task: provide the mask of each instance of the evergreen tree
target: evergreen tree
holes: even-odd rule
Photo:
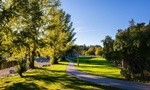
[[[114,58],[114,54],[115,54],[113,49],[113,45],[114,41],[110,36],[106,36],[104,40],[102,40],[103,44],[104,48],[103,46],[103,51],[104,57],[108,60],[113,60]]]
[[[0,3],[0,21],[1,19],[0,24],[0,39],[1,37],[0,42],[0,47],[1,45],[0,50],[0,59],[1,61],[2,57],[8,57],[11,52],[12,48],[11,49],[12,45],[12,32],[11,28],[10,28],[8,23],[13,16],[13,12],[11,8],[3,2],[1,0]]]
[[[49,54],[51,58],[50,62],[51,64],[55,64],[59,62],[57,61],[59,57],[60,56],[64,54],[68,49],[72,47],[74,39],[74,37],[75,33],[73,33],[74,29],[72,29],[72,23],[70,21],[70,15],[65,13],[63,10],[56,8],[58,7],[53,7],[55,8],[51,8],[53,9],[53,13],[50,20],[49,19],[48,25],[46,29],[45,42],[49,45],[47,45],[48,47],[46,48],[49,48],[50,52]]]
[[[9,0],[5,0],[0,2],[0,20],[1,18],[0,27],[0,39],[1,37],[0,43],[1,47],[0,48],[0,57],[4,56],[8,56],[9,53],[13,53],[11,58],[17,58],[21,60],[25,57],[29,58],[30,65],[29,63],[30,68],[34,68],[34,60],[36,57],[36,53],[40,51],[40,53],[44,53],[46,49],[47,50],[49,51],[46,51],[51,53],[45,53],[45,55],[47,54],[51,56],[52,60],[51,61],[52,64],[57,63],[57,60],[58,56],[64,55],[67,50],[72,47],[75,33],[73,32],[74,30],[72,27],[72,22],[70,22],[70,15],[65,13],[60,7],[60,1],[58,0]],[[8,55],[3,55],[6,54]]]

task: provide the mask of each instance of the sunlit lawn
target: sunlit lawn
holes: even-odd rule
[[[105,58],[97,57],[80,57],[79,61],[80,61],[79,67],[77,67],[77,69],[86,73],[92,74],[100,76],[110,77],[112,78],[123,79],[123,78],[120,73],[120,71],[121,69],[117,67],[114,66],[113,62],[109,62],[104,59]],[[77,59],[75,58],[69,58],[74,61],[77,66]],[[89,60],[89,62],[86,61]]]
[[[108,90],[116,90],[117,88],[110,87],[106,86],[98,85],[91,83],[82,81],[73,77],[67,75],[66,72],[66,67],[68,63],[66,62],[62,62],[59,64],[47,67],[39,68],[35,69],[25,73],[23,78],[21,78],[18,76],[14,76],[2,78],[0,78],[0,90],[47,90],[52,89],[54,90],[58,89],[63,90],[70,89],[87,90],[93,90],[97,89],[99,90],[103,89]]]

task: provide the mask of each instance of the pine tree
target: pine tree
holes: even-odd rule
[[[45,41],[47,42],[49,50],[50,50],[50,53],[49,53],[51,57],[50,63],[53,64],[55,64],[59,62],[57,61],[59,57],[65,53],[70,47],[71,49],[74,39],[75,32],[74,34],[73,31],[75,29],[72,29],[72,23],[70,23],[70,15],[65,13],[63,10],[57,8],[53,8],[54,11],[53,12],[51,19],[48,21],[50,22],[47,28],[46,27],[47,33],[47,35],[45,37]]]
[[[11,7],[10,9],[8,5],[5,5],[5,3],[1,1],[0,2],[0,21],[1,19],[0,24],[0,39],[1,37],[0,42],[0,59],[1,61],[2,57],[6,57],[9,56],[9,55],[11,52],[12,47],[11,49],[12,46],[12,33],[11,28],[10,28],[8,23],[13,16],[13,13]]]
[[[65,13],[64,11],[60,9],[60,1],[58,0],[8,0],[4,0],[4,1],[0,3],[0,20],[1,18],[0,27],[0,32],[1,36],[0,45],[2,46],[0,49],[0,54],[1,56],[5,53],[7,52],[7,54],[12,53],[12,58],[15,58],[22,59],[25,57],[29,57],[30,64],[30,68],[34,68],[34,58],[35,60],[37,50],[38,50],[42,51],[39,53],[43,53],[46,51],[44,50],[49,50],[50,54],[46,53],[46,54],[51,55],[51,57],[55,60],[50,60],[52,61],[56,61],[52,63],[57,63],[56,59],[59,56],[63,55],[72,45],[74,40],[74,36],[75,34],[73,31],[72,24],[70,21],[70,15]],[[6,41],[7,38],[7,43]]]

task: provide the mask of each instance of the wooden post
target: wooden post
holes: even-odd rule
[[[79,67],[79,54],[77,52],[77,64]]]

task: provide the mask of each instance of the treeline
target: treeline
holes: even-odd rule
[[[74,28],[72,28],[72,24],[73,24],[70,20],[70,15],[64,12],[60,6],[61,6],[60,0],[0,0],[0,59],[1,61],[2,57],[6,57],[7,60],[12,60],[16,59],[17,60],[21,60],[28,59],[30,68],[34,68],[34,59],[38,56],[45,56],[49,55],[51,59],[49,63],[54,64],[58,63],[58,58],[61,56],[65,55],[66,51],[72,47],[73,45],[75,33],[74,32]]]
[[[94,55],[98,56],[102,56],[103,52],[103,48],[99,45],[92,45],[88,46],[84,45],[76,45],[72,47],[72,50],[79,53],[79,55],[90,56],[96,56]]]
[[[106,36],[104,40],[102,40],[104,47],[103,46],[104,54],[105,58],[108,60],[115,60],[122,61],[123,63],[123,68],[121,72],[121,74],[127,78],[128,79],[139,80],[143,80],[145,81],[150,80],[150,23],[147,24],[147,25],[144,23],[137,23],[136,25],[133,19],[130,22],[130,27],[129,27],[126,29],[119,29],[116,35],[116,38],[113,40],[110,36]]]

